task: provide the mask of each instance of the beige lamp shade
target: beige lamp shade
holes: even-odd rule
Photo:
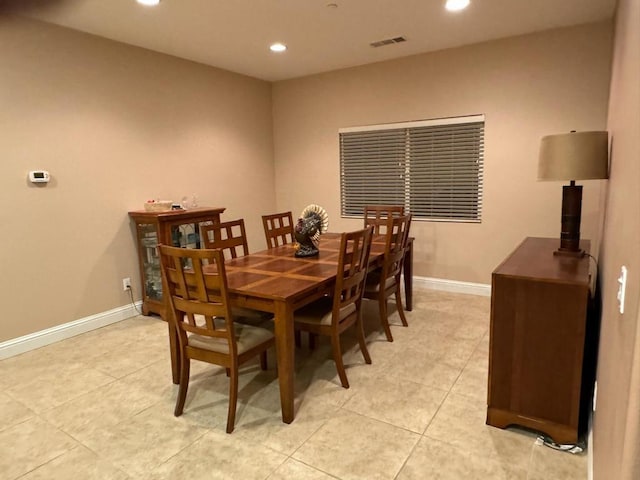
[[[588,131],[546,136],[542,138],[541,143],[539,157],[538,180],[570,180],[603,179],[608,178],[608,133],[604,131]]]

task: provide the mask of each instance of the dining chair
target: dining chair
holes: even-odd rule
[[[294,234],[294,225],[291,211],[285,212],[267,215],[262,216],[264,230],[268,248],[273,248],[293,242]]]
[[[231,259],[246,256],[249,252],[244,221],[243,219],[229,221],[209,224],[201,227],[202,242],[205,249],[221,249],[225,259]],[[236,322],[245,323],[256,326],[268,327],[266,322],[274,316],[267,312],[262,312],[242,307],[237,307],[233,306],[232,311]]]
[[[179,390],[174,413],[178,417],[183,413],[189,381],[191,359],[219,365],[225,368],[230,379],[229,402],[226,432],[231,433],[234,429],[238,390],[239,366],[255,356],[260,356],[260,366],[265,371],[267,367],[267,350],[275,344],[273,332],[257,327],[236,323],[230,306],[224,260],[222,251],[205,249],[186,249],[160,245],[161,268],[164,284],[167,289],[166,299],[169,320],[177,333],[180,361]],[[204,265],[215,265],[215,271],[203,271]]]
[[[368,273],[363,297],[367,299],[378,301],[381,321],[386,337],[389,342],[393,341],[388,318],[388,306],[387,301],[390,296],[395,295],[396,306],[403,325],[408,326],[401,298],[401,283],[400,279],[402,270],[404,256],[408,247],[409,232],[411,221],[411,215],[388,217],[386,221],[385,247],[382,267]]]
[[[326,296],[294,312],[294,328],[298,331],[305,331],[312,335],[323,335],[331,338],[333,356],[341,383],[344,388],[350,388],[344,366],[340,341],[340,335],[350,327],[355,326],[360,349],[367,364],[372,362],[366,346],[362,322],[361,307],[372,238],[372,227],[361,230],[342,234],[341,239],[336,280],[332,297]]]
[[[387,218],[395,216],[400,216],[404,215],[404,205],[366,205],[364,208],[364,227],[371,225],[374,227],[374,235],[385,233],[382,228],[387,226],[386,225]]]
[[[249,252],[244,220],[239,219],[230,221],[201,226],[201,235],[205,249],[222,249],[226,258],[234,258],[247,255]]]

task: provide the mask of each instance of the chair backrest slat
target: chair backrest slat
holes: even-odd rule
[[[264,231],[268,248],[273,248],[293,242],[294,234],[294,229],[292,212],[285,212],[262,216]]]
[[[404,206],[400,205],[367,205],[364,209],[364,227],[371,225],[374,227],[374,234],[384,234],[388,218],[393,217],[404,216]]]
[[[227,280],[223,252],[218,249],[188,249],[159,245],[163,283],[167,290],[165,296],[169,309],[169,319],[178,331],[181,348],[186,346],[188,341],[187,332],[209,337],[227,339],[230,354],[235,355],[237,350],[233,319],[227,288]],[[203,316],[205,321],[198,324],[196,319]],[[215,323],[214,318],[219,319]]]
[[[389,217],[386,221],[386,228],[384,262],[382,270],[381,285],[381,289],[386,279],[393,277],[399,277],[402,268],[404,256],[407,248],[411,221],[411,214],[403,216],[395,217]]]
[[[339,311],[352,303],[356,304],[356,315],[359,310],[364,290],[373,233],[372,226],[359,231],[343,233],[341,239],[337,274],[334,294],[333,317],[335,323],[340,316]],[[341,320],[346,321],[347,317]]]
[[[249,253],[247,240],[244,221],[243,219],[211,224],[201,227],[204,249],[222,249],[226,258],[236,258],[239,256],[244,256]]]

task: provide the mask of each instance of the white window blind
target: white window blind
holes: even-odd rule
[[[342,216],[362,216],[365,205],[404,205],[406,210],[413,214],[414,219],[479,222],[481,218],[484,145],[484,116],[462,117],[396,124],[340,129],[341,190]]]

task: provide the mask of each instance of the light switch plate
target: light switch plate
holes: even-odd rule
[[[628,272],[626,266],[621,266],[621,273],[618,279],[619,287],[617,297],[619,306],[619,310],[620,314],[624,314],[625,294],[626,288],[627,276]]]

